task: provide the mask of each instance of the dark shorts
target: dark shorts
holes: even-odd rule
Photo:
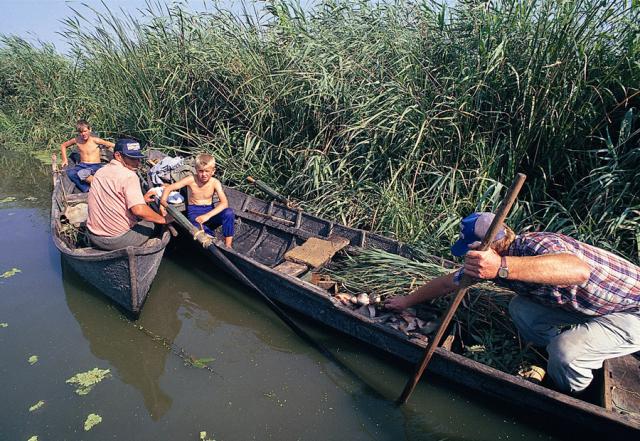
[[[86,178],[95,174],[95,172],[101,168],[105,164],[99,163],[82,163],[82,162],[71,168],[66,171],[68,177],[76,186],[79,189],[84,193],[89,192],[90,185],[86,182]]]
[[[222,226],[222,233],[224,237],[234,237],[234,229],[235,215],[232,208],[226,208],[221,212],[214,216],[208,221],[203,226],[204,231],[213,237],[215,228]],[[207,213],[215,208],[211,205],[187,205],[187,217],[193,225],[199,228],[200,226],[195,220],[196,217]]]

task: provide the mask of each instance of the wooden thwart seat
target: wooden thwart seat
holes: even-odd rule
[[[295,247],[285,253],[285,259],[289,261],[310,266],[314,268],[320,267],[327,263],[333,256],[337,252],[348,245],[350,243],[348,239],[338,236],[332,236],[327,240],[311,237],[301,245]]]
[[[285,261],[280,264],[274,267],[273,269],[282,273],[290,275],[294,277],[297,277],[307,271],[308,268],[307,265],[300,264],[293,262],[289,261]]]

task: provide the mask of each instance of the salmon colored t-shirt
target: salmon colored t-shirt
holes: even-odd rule
[[[128,169],[120,162],[114,159],[95,173],[88,195],[88,211],[87,226],[91,233],[98,236],[111,237],[122,235],[137,223],[138,219],[130,210],[134,205],[146,204],[140,187],[140,183],[136,173]]]

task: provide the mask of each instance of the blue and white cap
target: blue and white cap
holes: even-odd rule
[[[462,219],[460,226],[460,235],[458,240],[451,246],[451,251],[454,256],[462,256],[469,251],[469,246],[476,242],[482,241],[487,233],[495,216],[492,212],[476,212]],[[502,225],[494,240],[501,240],[505,235],[505,229]]]
[[[115,145],[114,152],[120,152],[124,156],[135,159],[143,159],[144,157],[140,143],[137,141],[132,139],[128,139],[118,139]]]

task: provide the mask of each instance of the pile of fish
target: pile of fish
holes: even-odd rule
[[[317,280],[313,280],[313,283],[327,290],[331,295],[330,299],[334,305],[338,306],[345,307],[377,323],[383,323],[405,334],[411,338],[414,338],[424,342],[428,341],[427,336],[432,333],[438,328],[439,320],[436,315],[429,316],[427,320],[417,317],[415,309],[409,308],[400,312],[391,311],[384,308],[379,295],[362,293],[356,295],[344,292],[339,292],[339,288],[340,284],[331,280],[326,276],[322,275]]]

